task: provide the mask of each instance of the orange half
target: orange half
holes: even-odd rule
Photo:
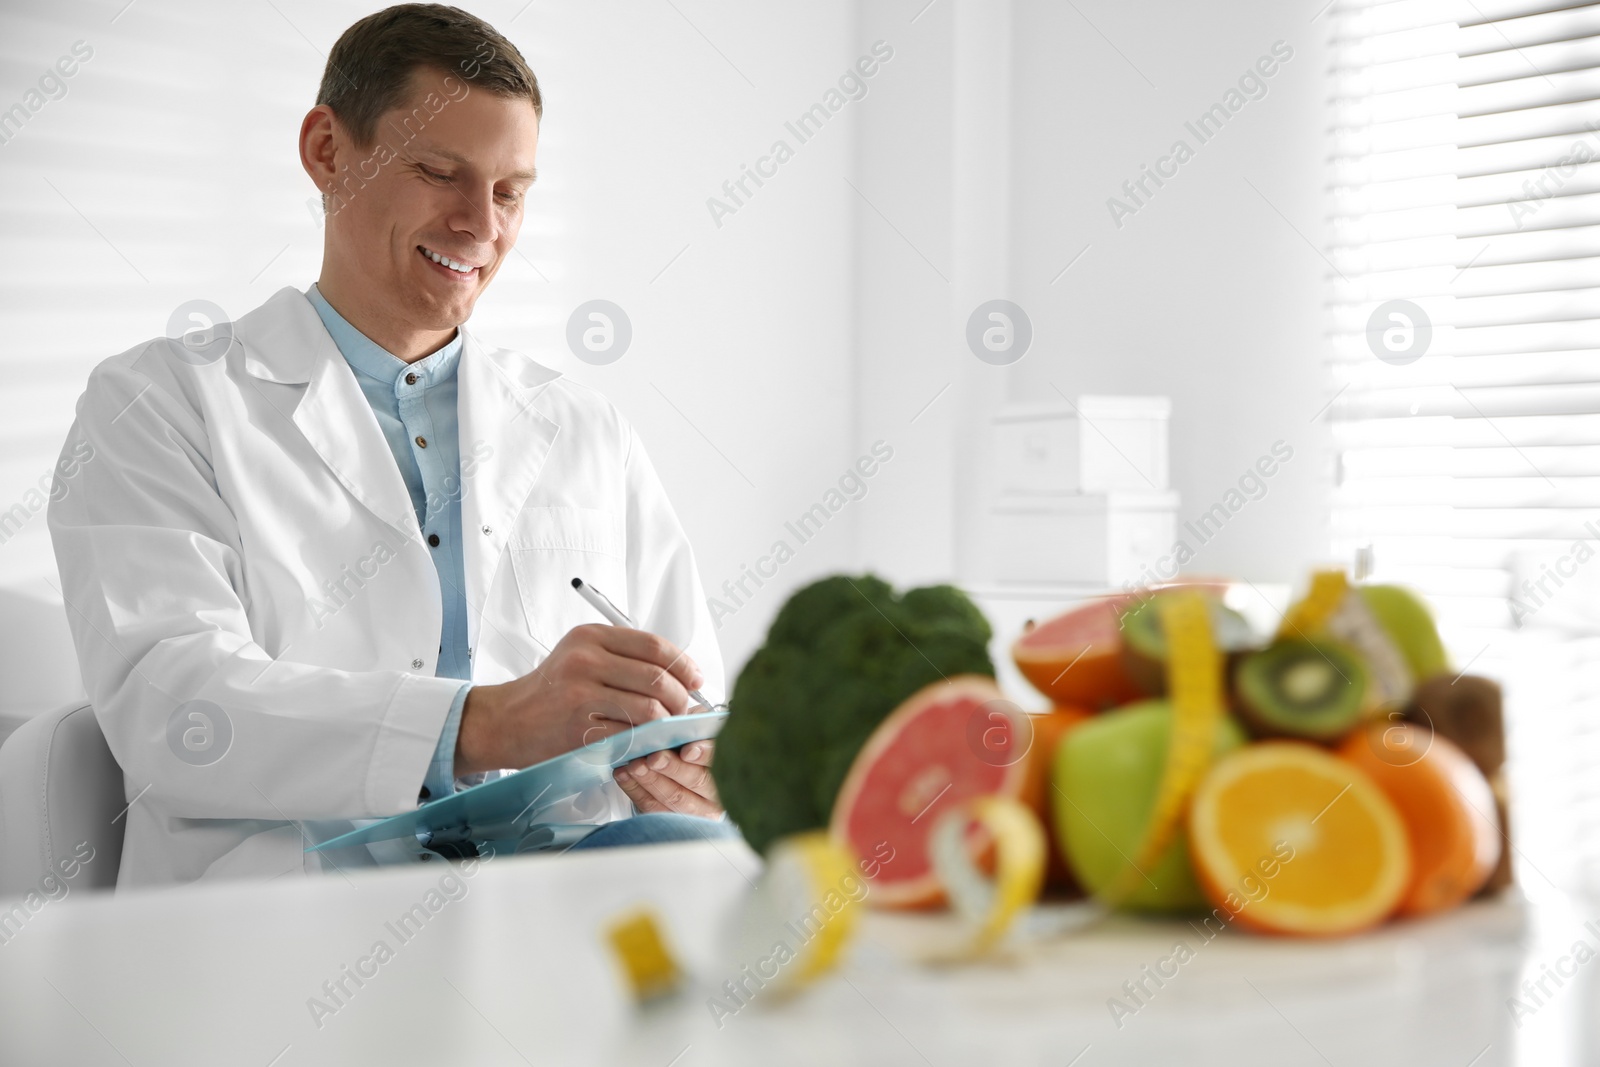
[[[1216,919],[1268,932],[1308,936],[1337,936],[1376,925],[1395,911],[1410,884],[1411,860],[1405,824],[1393,803],[1363,770],[1313,745],[1289,741],[1257,743],[1219,759],[1198,788],[1189,813],[1191,854],[1199,883],[1216,908]]]

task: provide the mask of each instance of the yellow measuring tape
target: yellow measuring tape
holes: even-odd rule
[[[1149,826],[1129,865],[1097,896],[1101,902],[1114,907],[1140,886],[1174,839],[1189,800],[1211,762],[1217,729],[1224,713],[1222,657],[1214,642],[1207,600],[1199,591],[1171,590],[1158,597],[1156,603],[1168,650],[1168,689],[1172,712],[1172,725],[1164,768]]]
[[[636,1000],[644,1001],[667,995],[677,990],[682,982],[683,973],[667,944],[654,914],[648,908],[636,908],[611,921],[605,930],[606,938]]]
[[[1343,570],[1322,570],[1313,573],[1310,589],[1304,598],[1291,606],[1284,616],[1277,633],[1279,639],[1296,636],[1308,636],[1324,629],[1345,598],[1350,589],[1347,577]]]
[[[823,830],[797,833],[775,842],[767,854],[765,869],[745,900],[735,932],[733,964],[742,968],[747,982],[752,967],[762,986],[780,992],[804,987],[836,966],[855,929],[860,907],[870,888],[852,858]]]
[[[936,957],[945,961],[961,960],[984,952],[996,945],[1016,920],[1035,902],[1043,888],[1047,847],[1044,831],[1033,811],[1014,799],[996,796],[979,796],[942,815],[930,831],[928,845],[930,861],[946,891],[950,904],[967,929],[966,943]],[[970,855],[967,840],[968,827],[975,823],[985,831],[995,847],[993,876],[981,871]]]

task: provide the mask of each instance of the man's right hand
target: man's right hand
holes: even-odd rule
[[[463,707],[453,772],[458,776],[500,768],[524,768],[647,721],[686,713],[692,702],[687,692],[705,683],[702,672],[687,655],[667,640],[646,631],[593,623],[570,629],[536,670],[508,683],[472,686]]]

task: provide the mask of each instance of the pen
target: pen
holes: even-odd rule
[[[571,582],[573,588],[611,624],[629,628],[636,628],[630,619],[594,586],[586,583],[580,578],[574,577]],[[696,689],[689,691],[689,697],[708,711],[715,711],[715,707]]]

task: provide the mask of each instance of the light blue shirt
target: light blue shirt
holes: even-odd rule
[[[436,799],[455,792],[453,768],[462,710],[471,682],[471,651],[468,639],[461,529],[461,495],[456,372],[463,344],[460,332],[443,348],[409,364],[382,348],[343,318],[313,284],[306,294],[351,369],[378,422],[410,494],[424,542],[430,546],[440,585],[442,612],[440,651],[435,676],[465,680],[453,701],[418,799]]]

